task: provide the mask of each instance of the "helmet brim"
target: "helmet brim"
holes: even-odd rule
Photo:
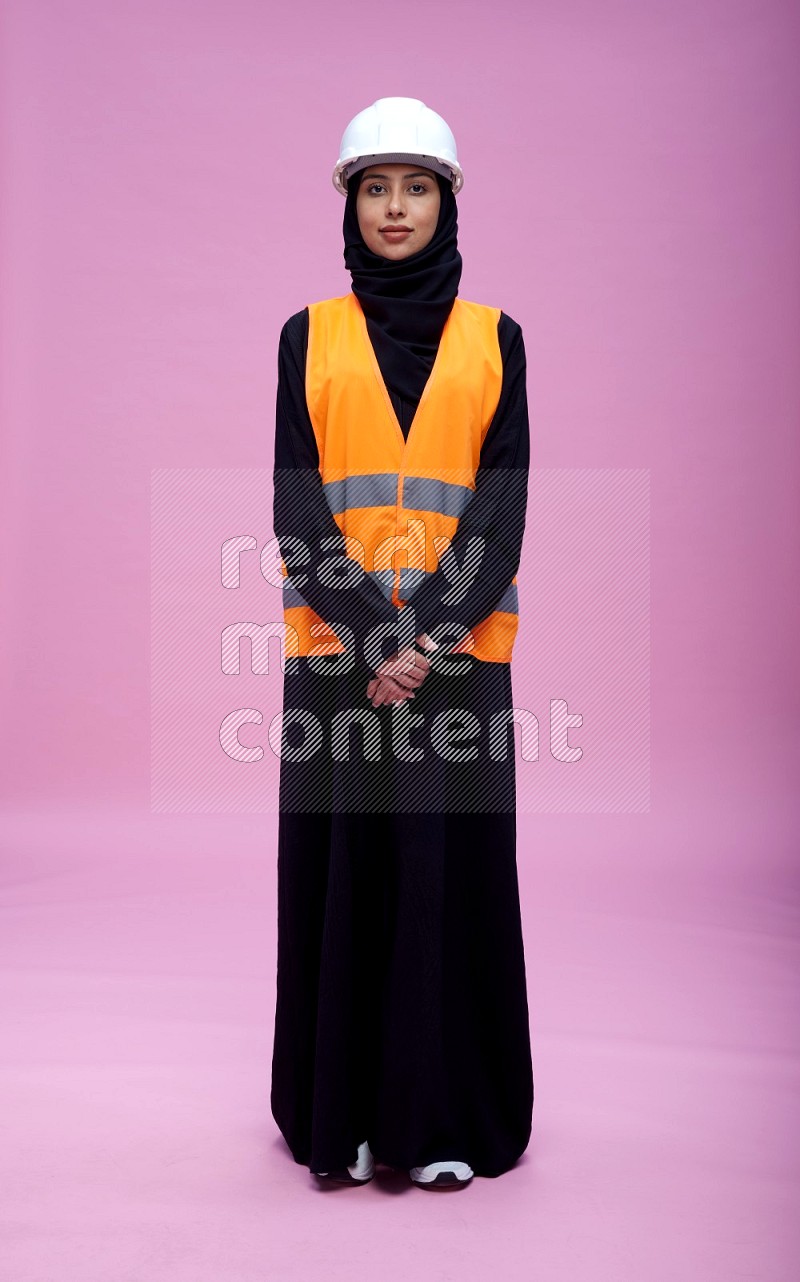
[[[454,194],[458,193],[463,185],[463,174],[457,162],[444,157],[410,153],[375,153],[340,160],[333,171],[332,178],[333,184],[340,193],[346,196],[348,183],[351,177],[374,163],[414,163],[439,174],[451,183]]]

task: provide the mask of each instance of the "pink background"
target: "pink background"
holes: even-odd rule
[[[798,211],[798,10],[772,0],[367,5],[7,1],[2,32],[2,456],[2,884],[4,1276],[15,1282],[231,1282],[351,1276],[558,1280],[789,1279],[797,1275],[797,937]],[[464,297],[501,306],[523,325],[528,356],[534,470],[646,470],[650,479],[649,808],[521,804],[519,853],[536,1091],[531,1145],[514,1171],[450,1198],[424,1195],[399,1174],[327,1198],[288,1154],[268,1111],[276,916],[274,800],[169,813],[151,806],[151,474],[158,469],[271,469],[277,336],[284,319],[309,301],[349,289],[341,258],[342,201],[329,180],[344,124],[378,95],[419,95],[453,124],[467,181],[459,199]],[[530,525],[523,554],[514,688],[535,690],[543,557]],[[581,628],[607,617],[598,596],[575,606]]]

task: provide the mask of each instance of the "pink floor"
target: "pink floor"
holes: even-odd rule
[[[424,1193],[384,1167],[368,1188],[319,1190],[306,1169],[292,1162],[271,1117],[268,1100],[275,970],[275,816],[165,816],[107,811],[4,815],[2,1146],[5,1280],[27,1282],[241,1282],[308,1278],[585,1279],[594,1282],[759,1279],[780,1282],[796,1277],[798,1042],[796,987],[798,907],[790,873],[790,826],[774,803],[767,814],[709,797],[705,814],[694,804],[686,823],[658,816],[523,816],[520,856],[535,1084],[533,1132],[529,1148],[513,1172],[450,1194]]]

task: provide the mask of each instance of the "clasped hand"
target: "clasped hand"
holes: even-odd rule
[[[413,697],[430,670],[431,666],[427,659],[412,646],[407,646],[386,659],[376,670],[376,674],[368,683],[366,693],[374,708],[386,703],[398,703]],[[421,644],[432,650],[436,648],[426,633],[422,633],[415,639]]]

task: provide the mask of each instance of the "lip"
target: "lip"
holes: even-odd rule
[[[411,229],[404,227],[392,227],[380,228],[380,234],[392,237],[401,237],[411,234]]]

